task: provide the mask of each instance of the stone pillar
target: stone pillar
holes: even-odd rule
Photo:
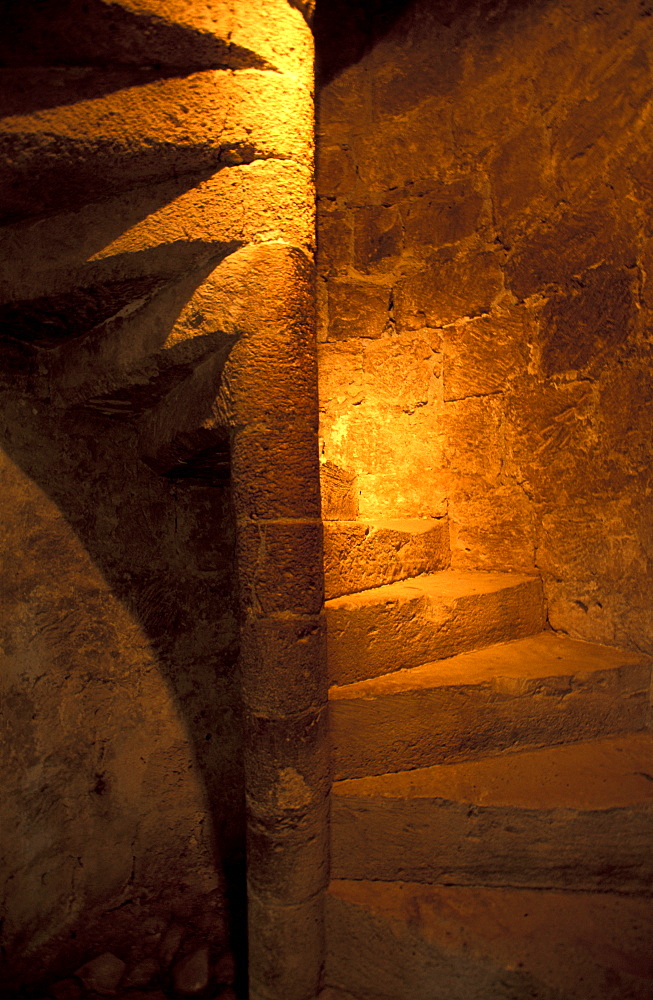
[[[236,254],[244,266],[238,310],[248,327],[227,365],[223,392],[232,439],[232,470],[242,614],[242,685],[245,715],[250,993],[251,1000],[311,1000],[319,990],[323,950],[322,894],[328,878],[327,848],[329,771],[326,720],[326,682],[317,434],[317,402],[313,265],[302,251],[283,245],[266,244]]]

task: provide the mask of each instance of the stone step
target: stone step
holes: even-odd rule
[[[650,945],[653,923],[651,900],[597,893],[463,887],[436,887],[406,882],[333,881],[327,894],[327,954],[323,1000],[545,1000],[649,1000],[653,994],[653,956]]]
[[[652,660],[645,655],[569,639],[551,631],[347,685],[330,688],[330,721],[336,778],[361,777],[458,760],[471,759],[507,750],[552,745],[643,729],[647,723]]]
[[[385,674],[458,653],[538,633],[545,625],[541,580],[523,575],[444,570],[440,572],[332,599],[325,603],[330,683],[342,685]]]
[[[653,736],[650,732],[526,752],[334,783],[331,818],[331,871],[334,878],[420,881],[434,884],[503,886],[629,892],[653,891]]]
[[[450,562],[449,533],[448,518],[437,518],[377,520],[373,522],[351,521],[324,521],[324,557],[325,597],[329,599],[380,586],[445,569]]]

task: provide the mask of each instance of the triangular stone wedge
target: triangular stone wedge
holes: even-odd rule
[[[569,639],[548,631],[530,637],[346,685],[334,685],[330,690],[330,713],[335,777],[358,777],[477,757],[507,750],[564,743],[642,729],[646,725],[652,661],[645,655]]]
[[[324,521],[324,556],[325,594],[328,599],[438,571],[449,567],[450,557],[448,517],[438,518],[404,519],[379,519],[372,521]]]
[[[649,732],[596,741],[542,749],[367,778],[337,782],[332,790],[331,869],[335,878],[421,881],[431,883],[653,893],[653,734]]]
[[[650,900],[600,893],[501,889],[473,887],[436,887],[405,882],[333,881],[327,894],[327,953],[325,980],[327,987],[319,1000],[535,1000],[650,1000],[653,987],[653,963],[650,946],[653,924]]]
[[[346,684],[495,643],[519,638],[539,632],[545,625],[541,580],[524,575],[445,570],[439,572],[333,599],[326,602],[328,658],[331,683]]]

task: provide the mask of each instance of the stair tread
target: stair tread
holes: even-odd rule
[[[516,681],[548,677],[575,676],[602,670],[613,670],[623,666],[650,666],[651,658],[643,654],[568,638],[549,631],[524,638],[497,644],[484,648],[342,685],[333,685],[328,693],[331,700],[373,697],[425,689],[462,685],[471,686],[500,684],[501,680]],[[509,689],[514,692],[515,684]]]
[[[442,886],[400,882],[334,880],[327,893],[327,984],[364,1000],[392,996],[399,1000],[430,1000],[436,982],[441,994],[455,1000],[485,997],[529,996],[550,1000],[563,996],[572,1000],[604,1000],[608,997],[648,998],[653,977],[653,957],[649,946],[653,920],[650,900],[595,892]]]
[[[653,732],[642,732],[623,736],[504,754],[473,761],[437,765],[375,776],[342,780],[334,783],[333,794],[342,800],[349,796],[412,799],[432,798],[490,806],[545,810],[555,809],[600,810],[653,803]]]
[[[326,609],[335,609],[350,606],[362,606],[381,603],[392,603],[404,600],[413,600],[422,596],[444,603],[455,600],[461,597],[492,593],[508,588],[516,587],[535,578],[529,575],[450,570],[441,570],[435,573],[412,578],[334,598],[325,602]]]

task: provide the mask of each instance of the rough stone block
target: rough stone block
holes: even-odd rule
[[[172,977],[175,991],[183,996],[196,996],[202,993],[209,985],[211,972],[210,959],[210,951],[208,946],[202,946],[179,960],[172,969]]]
[[[439,371],[440,356],[434,352],[439,344],[438,334],[422,331],[418,334],[412,332],[368,342],[364,345],[363,364],[363,390],[367,401],[395,407],[407,413],[411,413],[427,404],[433,396],[433,378]]]
[[[575,102],[556,118],[551,136],[559,161],[559,171],[568,184],[578,183],[579,175],[592,175],[600,171],[608,155],[621,145],[624,135],[638,132],[637,115],[646,99],[645,95],[650,79],[645,55],[641,48],[625,49],[617,45],[618,60],[609,67],[613,72],[604,71],[588,95],[583,95],[584,99]]]
[[[323,707],[290,717],[272,718],[248,712],[245,719],[245,764],[247,779],[248,809],[251,821],[280,829],[295,826],[323,800],[328,791],[330,778],[330,764],[327,734],[327,710]]]
[[[317,224],[317,239],[320,249],[318,264],[321,274],[332,274],[346,269],[353,262],[353,226],[349,213],[342,211],[327,211],[323,204],[318,211]]]
[[[379,154],[379,132],[377,127],[361,129],[354,137],[349,133],[348,139],[354,151],[358,173],[359,187],[377,197],[387,197],[387,192],[403,189],[404,185],[421,182],[424,177],[438,177],[449,167],[453,166],[455,150],[451,126],[451,110],[447,101],[433,98],[409,109],[400,119],[385,118],[383,130],[382,155]]]
[[[320,522],[311,520],[283,521],[240,521],[237,531],[237,548],[242,598],[245,606],[263,614],[272,614],[285,611],[310,615],[318,614],[322,606],[323,592],[322,569],[322,531]]]
[[[390,295],[388,287],[376,284],[338,280],[334,280],[328,283],[328,312],[329,318],[328,337],[331,341],[355,337],[377,338],[381,336],[389,318],[389,309]]]
[[[392,672],[471,649],[537,633],[544,625],[541,583],[535,578],[512,575],[458,572],[445,570],[410,582],[400,582],[352,595],[326,601],[328,659],[331,683],[343,684]]]
[[[385,206],[369,205],[353,210],[354,232],[354,265],[359,270],[368,271],[385,259],[397,257],[402,250],[402,227],[400,215],[396,206]]]
[[[433,258],[426,268],[400,281],[395,292],[395,318],[400,332],[425,326],[438,328],[465,317],[473,317],[489,311],[495,298],[502,290],[502,273],[498,256],[492,253],[481,253],[467,257],[454,257],[450,251],[442,251]]]
[[[528,98],[526,100],[523,78],[515,79],[512,74],[500,45],[496,48],[479,24],[487,44],[485,54],[489,59],[489,64],[483,57],[476,65],[465,85],[452,96],[452,129],[459,158],[480,160],[490,150],[496,150],[531,117]],[[541,74],[543,89],[549,81],[546,74]],[[533,73],[540,69],[539,61],[533,68]],[[489,36],[494,33],[489,28]]]
[[[358,515],[364,520],[372,520],[376,518],[394,519],[398,516],[412,518],[444,517],[448,510],[448,493],[440,489],[435,478],[432,483],[426,476],[432,466],[427,467],[420,461],[404,463],[399,477],[396,472],[383,472],[365,473],[359,477]]]
[[[555,499],[559,503],[571,497],[587,495],[588,488],[597,493],[604,477],[604,472],[597,460],[593,387],[586,381],[545,381],[526,375],[515,380],[507,397],[504,413],[505,455],[505,471],[523,485],[530,499],[540,503]]]
[[[469,180],[461,180],[451,183],[416,191],[410,198],[402,202],[401,210],[404,226],[404,236],[407,247],[439,247],[443,245],[457,242],[473,234],[476,230],[483,203],[481,196],[476,192]]]
[[[608,365],[633,331],[636,313],[635,294],[635,274],[631,271],[605,264],[586,273],[578,286],[565,295],[552,296],[542,310],[541,367],[545,377],[571,370],[582,370],[595,376]]]
[[[613,571],[618,578],[624,578],[638,554],[638,547],[634,540],[629,545],[625,544],[625,533],[627,526],[628,509],[616,502],[602,504],[602,513],[610,530],[606,535],[603,523],[599,523],[590,515],[594,505],[581,501],[577,503],[565,505],[560,504],[543,512],[539,541],[542,546],[542,570],[548,575],[559,578],[566,576],[570,584],[596,579]],[[619,539],[617,545],[613,539]]]
[[[313,344],[314,332],[312,327],[314,266],[311,259],[302,247],[280,242],[254,243],[234,251],[222,264],[212,287],[212,315],[221,329],[246,341],[264,353],[278,351],[287,352],[288,362],[294,355],[310,359],[310,350],[306,355],[306,346]],[[250,372],[244,370],[241,374],[245,379]],[[252,361],[257,357],[252,350]]]
[[[503,391],[512,378],[522,373],[527,367],[529,359],[529,321],[523,310],[519,312],[515,311],[508,313],[495,312],[490,316],[483,316],[466,323],[447,329],[443,337],[443,385],[445,401],[490,394]]]
[[[135,964],[131,966],[123,976],[120,982],[120,987],[126,989],[136,989],[146,987],[157,977],[160,971],[159,963],[157,959],[152,957],[142,959]]]
[[[230,19],[226,8],[215,7],[210,18],[186,19],[182,22],[175,18],[170,4],[159,4],[158,14],[121,6],[107,9],[102,5],[94,4],[87,7],[74,9],[75,17],[71,17],[71,8],[58,8],[54,5],[13,17],[5,26],[2,50],[3,63],[23,65],[26,51],[30,53],[33,66],[51,65],[58,60],[79,67],[96,60],[102,64],[125,66],[159,65],[163,67],[210,69],[217,65],[250,66],[260,64],[253,52],[246,53],[236,44],[233,55],[236,61],[231,65],[229,58]]]
[[[519,300],[558,287],[564,287],[593,266],[603,261],[609,261],[616,266],[633,266],[636,262],[636,251],[629,232],[622,219],[616,220],[609,203],[601,204],[592,201],[582,209],[572,208],[558,218],[553,217],[529,231],[516,243],[506,262],[506,284]]]
[[[313,64],[314,50],[312,34],[301,10],[289,5],[283,0],[266,0],[265,5],[253,9],[248,0],[237,0],[231,9],[230,40],[253,50],[292,79],[301,80],[306,88],[310,88],[308,69]],[[216,16],[210,7],[210,13],[201,8],[197,11],[191,8],[193,17],[201,22]]]
[[[381,399],[375,396],[371,388],[358,403],[352,403],[338,411],[337,406],[330,407],[322,422],[322,433],[329,446],[328,457],[339,466],[357,472],[359,490],[366,475],[379,475],[395,480],[395,489],[400,491],[418,489],[428,496],[430,492],[429,474],[442,460],[442,430],[435,407],[414,405],[420,394],[428,390],[433,361],[416,365],[415,380],[408,386],[413,396],[408,396],[405,409],[388,403],[388,395],[393,391],[388,376],[394,366],[401,368],[404,363],[389,351],[379,357],[378,369]],[[408,516],[402,503],[381,516]],[[386,503],[390,498],[378,498]]]
[[[326,413],[334,413],[336,417],[344,408],[359,403],[363,397],[363,360],[366,341],[351,339],[320,344],[318,348],[319,391],[321,409]]]
[[[653,616],[649,587],[642,585],[642,572],[647,573],[650,520],[650,504],[625,497],[615,500],[605,498],[600,507],[600,517],[596,516],[596,500],[587,500],[548,508],[543,512],[538,539],[538,557],[550,606],[550,615],[553,626],[564,630],[577,637],[617,645],[634,646],[652,654],[651,631]]]
[[[449,562],[449,540],[447,518],[437,519],[413,519],[380,521],[369,523],[354,521],[327,522],[324,526],[324,550],[325,596],[331,598],[386,584],[446,568]]]
[[[349,153],[343,147],[320,142],[317,147],[316,164],[316,184],[321,198],[336,198],[349,195],[354,187],[356,177],[354,164]]]
[[[446,403],[440,416],[440,423],[443,435],[442,465],[461,476],[478,476],[479,483],[495,481],[501,472],[504,459],[503,411],[501,397],[497,394],[456,400]]]
[[[109,996],[114,994],[126,967],[126,963],[113,954],[106,952],[93,959],[76,971],[75,975],[84,984],[85,988],[102,996]]]
[[[263,518],[314,518],[319,516],[320,505],[317,442],[314,421],[304,423],[294,420],[289,427],[264,428],[259,425],[242,428],[234,436],[232,446],[232,462],[238,478],[232,485],[240,517]]]
[[[33,65],[50,65],[58,59],[76,67],[89,64],[173,67],[178,70],[199,69],[226,66],[234,69],[275,67],[295,75],[311,62],[312,48],[310,32],[300,13],[277,0],[269,0],[265,9],[266,16],[254,15],[248,5],[241,0],[231,7],[215,5],[209,9],[177,5],[166,0],[151,9],[135,4],[106,9],[102,3],[74,9],[74,18],[69,8],[60,10],[53,6],[26,18],[12,18],[5,43],[10,62],[24,49],[30,52]]]
[[[542,120],[539,116],[527,123],[525,128],[502,143],[499,147],[490,167],[490,177],[497,220],[501,231],[510,233],[523,227],[524,219],[538,214],[541,218],[543,205],[553,201],[551,189],[553,178],[549,135]]]
[[[435,481],[446,487],[450,508],[450,541],[452,566],[455,568],[535,573],[536,515],[530,502],[523,490],[510,484],[497,486],[484,480],[481,476],[461,476],[449,472],[446,476],[438,475]]]
[[[324,951],[324,894],[320,893],[311,900],[295,906],[274,905],[266,898],[261,898],[251,889],[248,895],[249,953],[249,987],[251,1000],[313,1000],[319,990]]]
[[[313,808],[298,819],[296,823],[269,826],[253,817],[249,819],[247,831],[247,853],[250,885],[260,898],[283,899],[286,904],[295,905],[310,899],[326,886],[328,879],[329,803],[325,796],[321,801],[316,802]]]
[[[351,121],[370,121],[369,82],[365,75],[356,78],[356,85],[352,86],[351,74],[345,73],[329,81],[329,85],[322,89],[317,109],[318,125],[318,136],[332,143],[340,142],[344,145],[351,141]],[[339,45],[343,40],[343,36],[339,33]]]
[[[308,617],[298,616],[259,617],[249,614],[241,624],[241,651],[242,691],[244,702],[252,712],[273,716],[305,712],[323,705],[326,700],[327,689],[325,641],[325,624],[323,616]]]
[[[236,242],[280,241],[291,246],[311,246],[314,238],[314,210],[310,169],[308,165],[271,159],[258,161],[221,170],[188,191],[179,195],[122,233],[95,255],[96,260],[139,252],[178,241],[197,240],[211,244],[217,241]],[[216,215],[215,205],[220,203],[221,211]]]
[[[651,439],[653,435],[653,370],[645,358],[624,359],[618,366],[611,370],[600,386],[599,408],[601,415],[601,450],[611,466],[610,480],[621,496],[638,481],[642,482],[642,474],[648,475]]]
[[[262,329],[249,339],[240,341],[233,349],[224,372],[225,394],[233,398],[233,422],[237,427],[252,424],[289,431],[291,422],[298,422],[305,426],[314,420],[317,407],[317,376],[310,322],[311,313],[301,316],[301,298],[295,302],[296,309],[288,309],[289,314],[279,316],[276,323],[273,316],[268,329],[263,328],[267,317],[253,312],[250,320],[260,319]]]
[[[460,80],[462,69],[461,50],[450,42],[446,27],[439,22],[443,8],[421,7],[418,17],[404,17],[402,27],[405,43],[393,47],[393,60],[385,59],[379,55],[375,63],[371,81],[372,104],[376,117],[401,117],[425,101],[452,92]],[[437,61],[432,58],[431,33],[434,29],[441,41]]]
[[[358,513],[358,492],[356,486],[356,476],[340,468],[332,462],[326,462],[320,465],[321,477],[322,517],[324,521],[336,521],[354,519]]]

